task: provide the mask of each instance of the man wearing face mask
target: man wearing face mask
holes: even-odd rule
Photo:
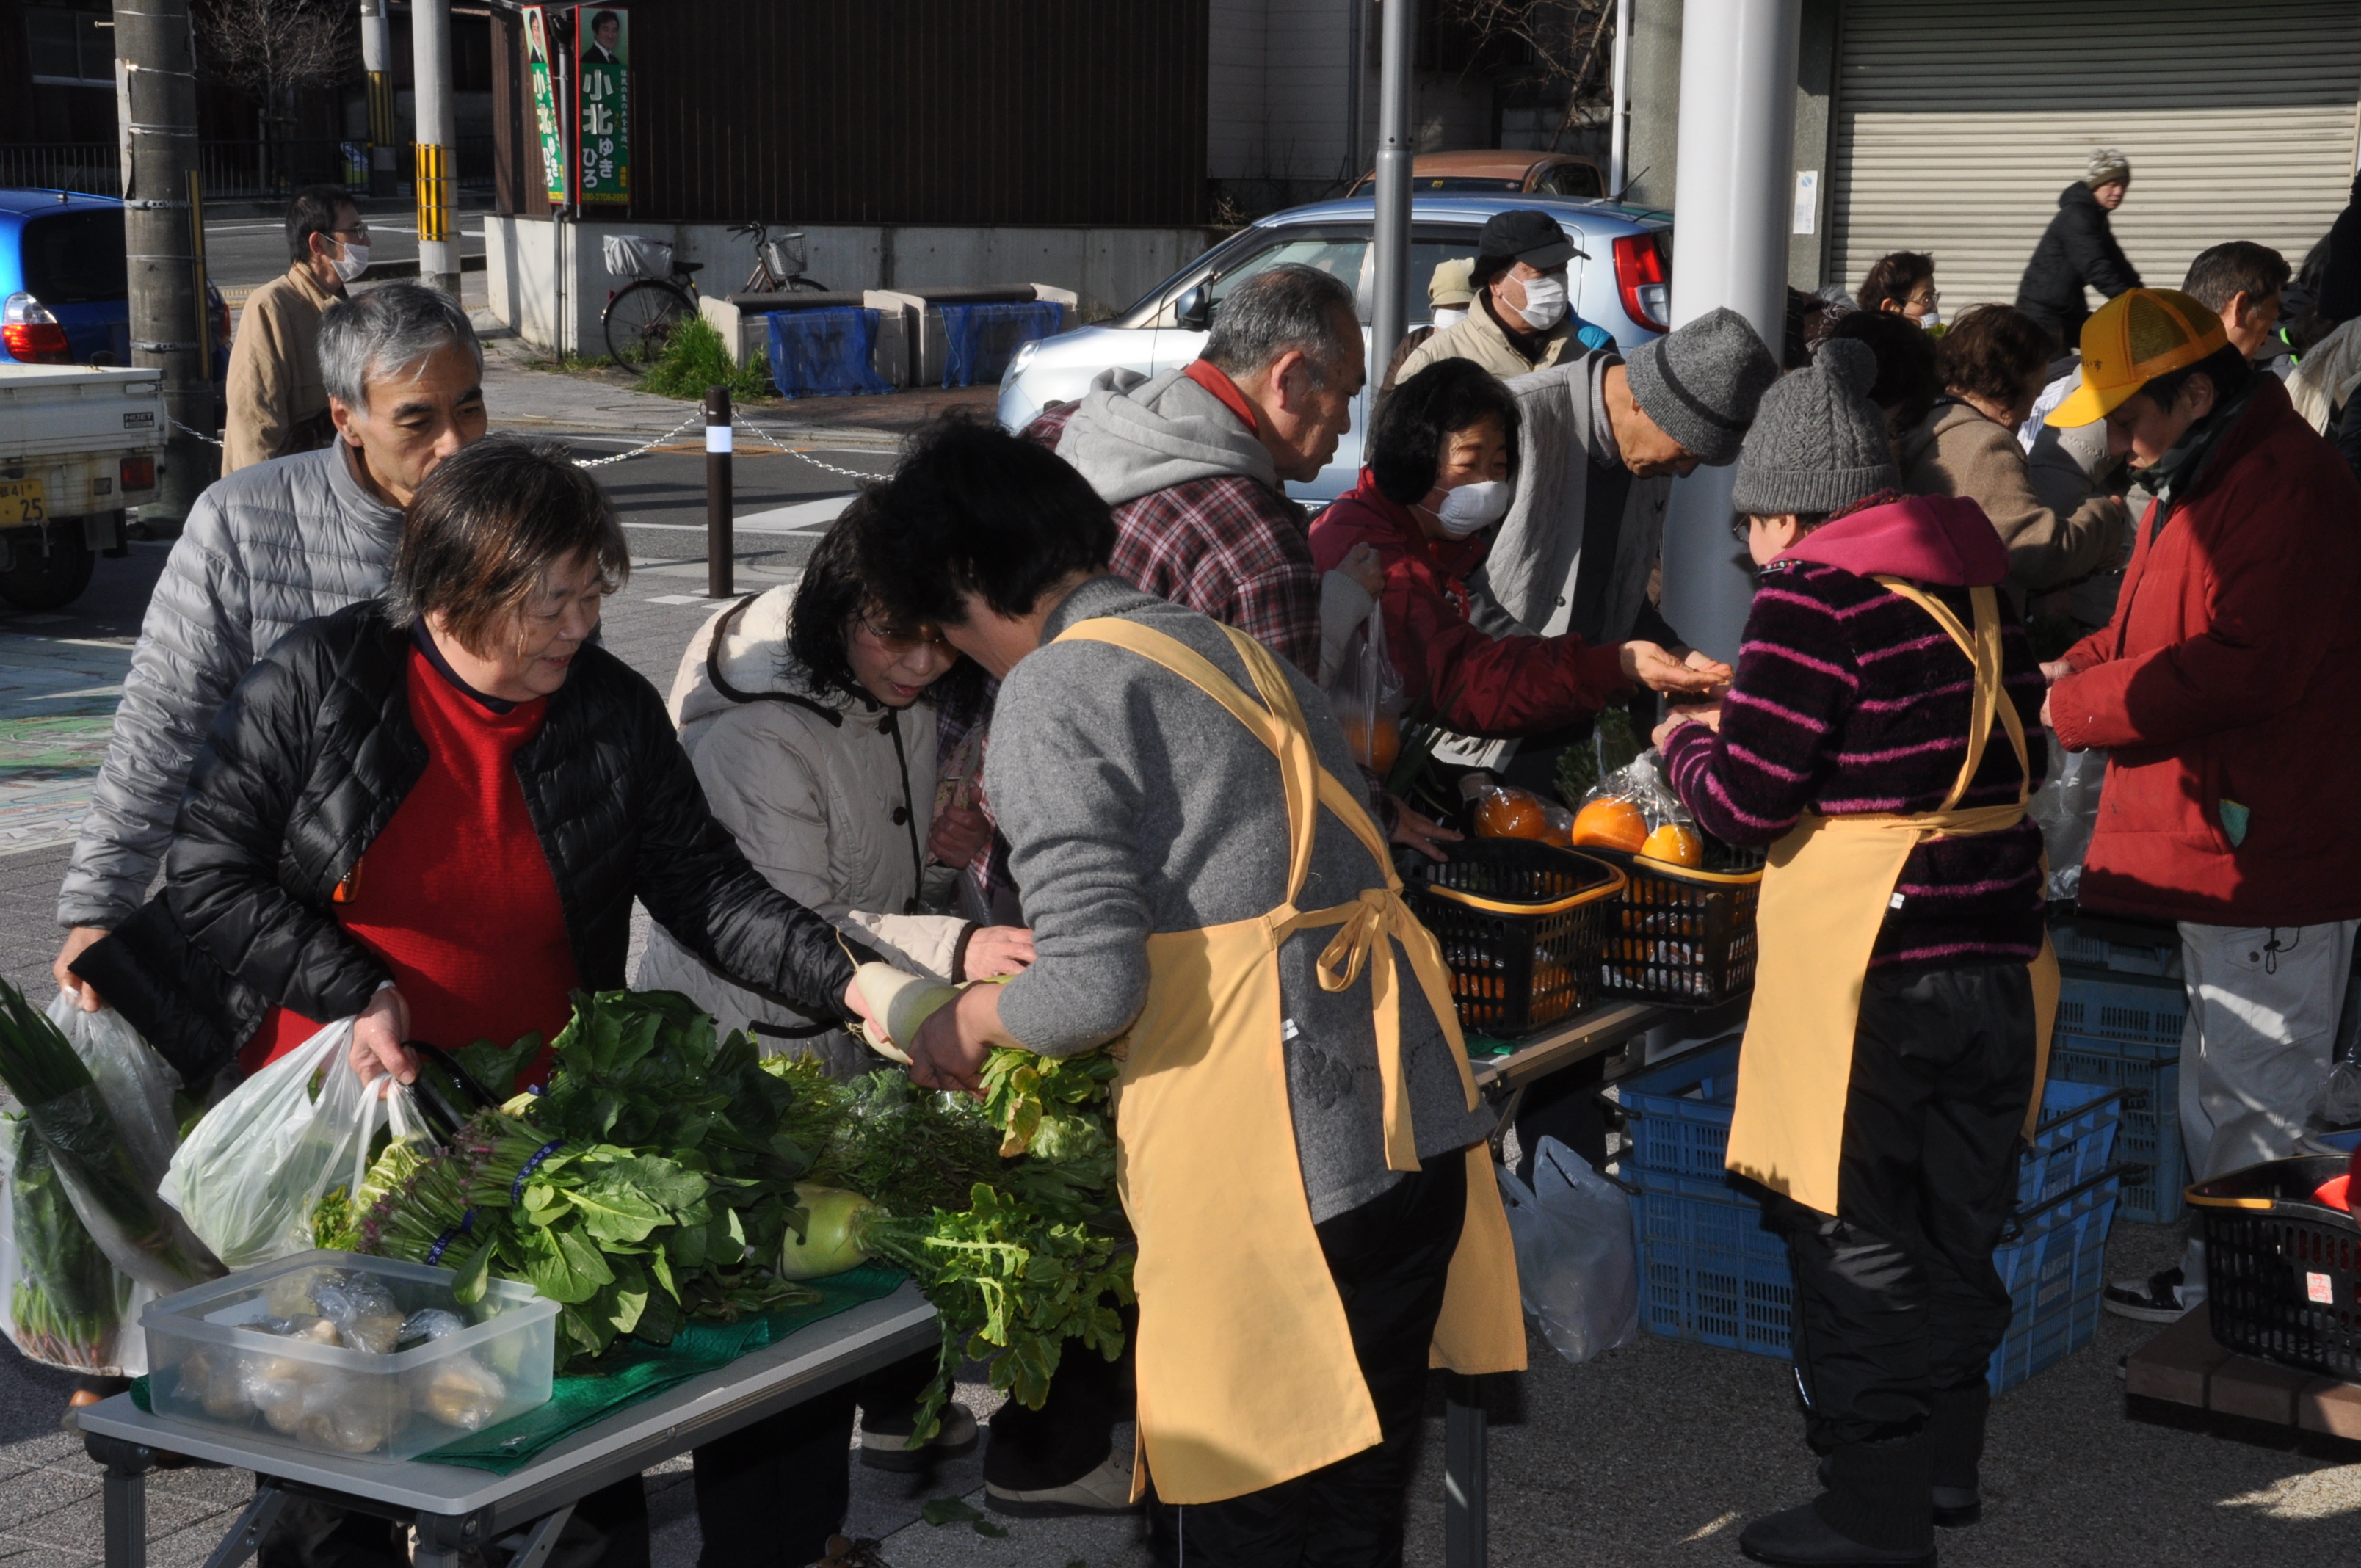
[[[1374,548],[1382,572],[1387,648],[1417,709],[1460,734],[1488,737],[1525,736],[1558,729],[1596,713],[1614,694],[1635,683],[1675,694],[1704,693],[1729,675],[1725,667],[1690,668],[1654,641],[1635,640],[1593,645],[1579,635],[1495,634],[1476,625],[1466,577],[1483,562],[1491,543],[1489,530],[1509,510],[1521,422],[1518,401],[1507,386],[1471,361],[1453,359],[1433,365],[1400,385],[1381,405],[1367,443],[1368,465],[1357,488],[1323,510],[1310,532],[1315,564],[1333,570],[1357,543]]]
[[[1613,347],[1612,334],[1576,315],[1569,307],[1568,262],[1586,254],[1577,250],[1554,217],[1535,209],[1519,209],[1494,214],[1482,230],[1470,280],[1473,297],[1466,316],[1455,324],[1439,328],[1401,363],[1397,378],[1405,381],[1431,364],[1454,357],[1471,360],[1504,378],[1564,363],[1592,350]]]
[[[286,217],[291,263],[287,273],[256,290],[244,306],[233,344],[225,391],[227,414],[224,435],[223,476],[268,460],[327,446],[335,438],[317,350],[322,317],[369,265],[368,230],[351,198],[339,187],[320,184],[297,192]]]

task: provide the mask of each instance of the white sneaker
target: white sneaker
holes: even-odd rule
[[[975,1452],[981,1439],[978,1424],[966,1406],[955,1401],[942,1407],[937,1436],[928,1443],[913,1448],[909,1441],[915,1430],[915,1412],[906,1410],[897,1417],[873,1418],[866,1409],[862,1413],[861,1462],[864,1466],[899,1473],[917,1472],[942,1461],[962,1458]]]
[[[1132,1467],[1129,1463],[1112,1454],[1097,1468],[1075,1481],[1060,1487],[1030,1491],[1018,1491],[987,1484],[986,1507],[993,1512],[1009,1517],[1036,1518],[1088,1515],[1118,1515],[1137,1512],[1142,1505],[1131,1501]]]
[[[2202,1288],[2192,1289],[2186,1285],[2184,1270],[2177,1265],[2142,1280],[2117,1281],[2111,1283],[2103,1295],[2103,1308],[2111,1314],[2138,1321],[2164,1323],[2176,1321],[2205,1299]]]

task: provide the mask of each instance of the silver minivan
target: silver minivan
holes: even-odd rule
[[[1078,400],[1099,373],[1116,366],[1151,374],[1182,366],[1200,353],[1211,318],[1227,291],[1256,272],[1287,263],[1307,263],[1353,283],[1366,332],[1374,286],[1373,200],[1362,198],[1322,203],[1273,214],[1216,246],[1158,286],[1116,319],[1024,345],[1002,379],[997,412],[1004,427],[1021,430],[1049,402]],[[1554,216],[1581,253],[1569,265],[1569,302],[1579,316],[1609,331],[1625,352],[1665,331],[1671,267],[1672,214],[1650,209],[1536,195],[1441,192],[1412,199],[1411,325],[1428,322],[1425,283],[1437,263],[1473,256],[1483,223],[1498,212],[1533,207]],[[1288,484],[1290,495],[1317,505],[1340,496],[1356,482],[1369,395],[1366,390],[1354,404],[1353,425],[1330,466],[1312,481]]]

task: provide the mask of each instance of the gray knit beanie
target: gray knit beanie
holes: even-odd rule
[[[2117,181],[2129,182],[2131,170],[2127,159],[2120,150],[2113,148],[2100,148],[2092,150],[2082,181],[2092,190],[2105,184]]]
[[[1642,411],[1689,453],[1709,466],[1733,461],[1764,390],[1779,378],[1778,364],[1748,321],[1729,307],[1720,307],[1665,335],[1633,349],[1627,363],[1628,388]]]
[[[1739,459],[1731,500],[1736,511],[1749,515],[1822,514],[1843,508],[1879,489],[1900,486],[1883,412],[1866,395],[1876,378],[1876,358],[1867,344],[1849,338],[1831,338],[1822,344],[1812,367],[1787,375],[1764,395]]]

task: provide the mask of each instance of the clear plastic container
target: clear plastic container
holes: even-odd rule
[[[150,1303],[142,1315],[149,1355],[151,1409],[159,1417],[203,1427],[237,1429],[253,1440],[307,1452],[393,1461],[409,1458],[541,1405],[550,1398],[559,1307],[522,1284],[494,1279],[478,1303],[462,1308],[453,1296],[455,1271],[343,1253],[312,1251],[238,1273]]]

